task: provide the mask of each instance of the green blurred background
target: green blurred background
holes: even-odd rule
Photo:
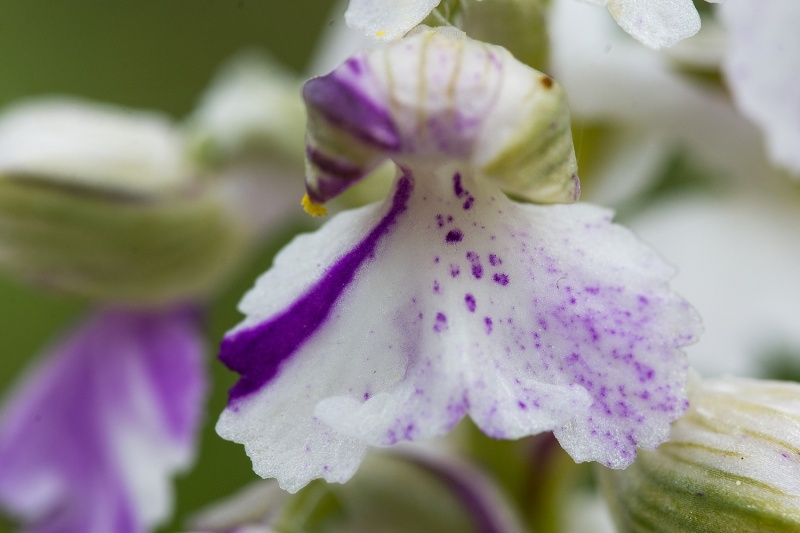
[[[260,47],[297,72],[302,72],[312,53],[322,30],[343,13],[343,7],[334,8],[334,0],[143,0],[135,1],[107,0],[6,0],[0,10],[0,105],[43,94],[67,94],[134,107],[161,110],[179,119],[189,113],[221,62],[243,48]],[[225,496],[255,477],[241,446],[220,440],[213,431],[214,420],[225,404],[226,391],[235,379],[213,357],[222,333],[240,320],[234,305],[259,273],[270,265],[273,253],[301,227],[280,229],[268,239],[262,251],[250,261],[213,307],[210,317],[209,340],[209,366],[212,371],[213,391],[209,401],[199,459],[195,469],[177,480],[177,511],[175,520],[161,531],[179,531],[187,514]],[[0,344],[4,348],[0,363],[0,395],[5,398],[17,377],[41,350],[88,309],[84,302],[37,291],[0,275]],[[0,517],[0,533],[14,531],[13,525]]]

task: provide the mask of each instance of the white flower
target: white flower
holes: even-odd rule
[[[315,477],[342,482],[352,476],[368,446],[390,446],[400,441],[427,439],[446,433],[468,414],[488,436],[512,438],[553,430],[566,450],[578,461],[596,460],[620,468],[634,460],[637,447],[654,448],[667,436],[670,423],[685,411],[685,358],[678,348],[696,339],[698,324],[692,309],[665,286],[673,271],[626,230],[611,223],[611,212],[591,205],[524,205],[509,201],[500,188],[530,200],[572,202],[577,196],[575,165],[563,92],[553,80],[516,62],[504,49],[465,39],[459,32],[427,30],[379,51],[356,55],[328,76],[309,81],[304,92],[309,114],[307,186],[311,202],[324,202],[356,182],[389,156],[400,166],[394,192],[385,202],[337,215],[315,234],[299,237],[277,256],[274,264],[239,305],[247,317],[223,342],[221,360],[242,375],[216,428],[223,437],[244,443],[258,473],[294,492]]]
[[[728,30],[728,48],[724,63],[725,74],[738,107],[763,130],[771,158],[778,164],[800,176],[800,72],[800,32],[796,29],[800,18],[800,3],[790,0],[739,0],[725,4],[720,10],[721,18]]]

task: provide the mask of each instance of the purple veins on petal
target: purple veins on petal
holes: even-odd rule
[[[321,279],[284,311],[254,327],[232,333],[222,341],[219,358],[227,367],[241,374],[239,381],[229,390],[229,403],[257,391],[276,376],[282,363],[290,357],[324,324],[335,304],[355,277],[360,267],[372,258],[379,242],[391,229],[400,215],[406,211],[413,188],[413,183],[408,173],[398,180],[391,206],[388,212],[363,240],[331,266]]]
[[[303,88],[303,97],[309,110],[323,115],[327,121],[341,128],[362,141],[383,149],[391,151],[399,150],[401,143],[399,134],[395,125],[387,110],[374,102],[354,86],[338,77],[336,73],[308,80]]]
[[[326,174],[347,180],[352,180],[360,178],[365,173],[363,168],[348,161],[336,158],[325,154],[310,146],[306,146],[306,156],[309,161]]]

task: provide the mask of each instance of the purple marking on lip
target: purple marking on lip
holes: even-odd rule
[[[476,302],[475,297],[471,294],[469,293],[465,295],[464,299],[468,310],[472,313],[474,313],[476,309]]]
[[[453,243],[460,242],[463,238],[463,234],[459,229],[455,229],[449,231],[446,236],[446,243]]]
[[[387,213],[363,240],[331,266],[322,278],[288,308],[268,320],[249,329],[239,331],[223,339],[219,358],[227,367],[241,374],[240,380],[229,390],[229,404],[258,390],[272,380],[277,374],[282,363],[290,357],[323,325],[337,301],[354,279],[362,265],[372,259],[378,243],[390,230],[400,215],[406,211],[413,188],[410,172],[406,171],[398,181],[391,207]]]
[[[493,275],[493,279],[494,281],[502,286],[504,286],[508,285],[509,281],[509,280],[508,276],[504,273],[497,273]]]
[[[387,110],[370,99],[356,87],[341,79],[334,70],[333,73],[307,81],[302,89],[303,98],[309,111],[320,113],[329,122],[343,129],[362,141],[377,147],[394,152],[400,149],[401,141],[396,127]]]
[[[462,183],[462,179],[460,173],[456,172],[453,176],[453,181],[454,193],[456,197],[460,198],[469,193],[463,188]]]
[[[471,269],[473,276],[477,279],[481,279],[483,275],[483,268],[480,262],[479,256],[474,252],[471,251],[466,253],[466,257],[471,264]]]

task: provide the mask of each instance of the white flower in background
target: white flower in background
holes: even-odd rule
[[[186,186],[192,177],[183,153],[182,138],[177,130],[167,118],[159,114],[140,112],[133,113],[114,107],[63,98],[35,100],[17,105],[5,111],[0,122],[0,175],[42,179],[70,186],[97,188],[107,191],[151,196],[171,192]]]
[[[500,188],[527,199],[574,202],[578,191],[568,118],[561,88],[550,78],[515,61],[505,49],[468,40],[459,32],[426,30],[386,48],[354,56],[329,75],[309,81],[303,91],[309,111],[307,184],[311,207],[340,193],[390,156],[399,166],[394,193],[384,202],[337,215],[315,234],[299,237],[276,257],[274,265],[239,304],[247,319],[224,338],[220,359],[242,375],[216,428],[221,436],[244,444],[258,474],[277,478],[283,487],[294,492],[316,477],[341,482],[351,478],[369,446],[390,446],[398,442],[428,439],[448,432],[467,414],[489,436],[512,439],[553,429],[565,449],[578,461],[595,460],[616,468],[633,462],[637,447],[654,448],[667,436],[670,423],[685,411],[685,359],[679,348],[697,338],[698,322],[691,308],[665,286],[673,271],[627,231],[610,223],[611,212],[591,205],[527,206],[510,201]]]
[[[701,26],[700,17],[692,0],[584,0],[590,3],[606,6],[610,14],[621,28],[646,46],[657,49],[672,46],[680,41],[697,33]],[[705,0],[714,3],[718,3],[722,0]]]
[[[442,0],[350,0],[349,6],[345,14],[345,21],[352,27],[362,30],[371,36],[385,40],[398,39],[424,20]]]
[[[701,20],[692,0],[585,0],[586,2],[607,7],[608,11],[621,28],[646,46],[657,49],[672,46],[680,41],[697,33],[701,26]],[[441,0],[350,0],[349,6],[345,14],[345,19],[349,25],[379,39],[388,40],[400,38],[425,19]],[[706,0],[707,2],[718,3],[723,0]]]
[[[774,162],[800,177],[800,86],[800,32],[797,27],[800,22],[800,3],[792,0],[739,0],[728,2],[720,8],[719,14],[728,31],[728,47],[724,63],[726,78],[738,107],[763,130],[769,153]]]

